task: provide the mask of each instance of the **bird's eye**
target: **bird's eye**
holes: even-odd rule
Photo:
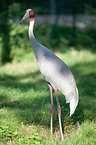
[[[33,13],[35,12],[31,11],[29,13],[31,16],[35,14]]]

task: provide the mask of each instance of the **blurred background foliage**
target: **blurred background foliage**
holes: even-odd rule
[[[35,11],[35,15],[38,16],[46,16],[53,15],[57,17],[54,21],[53,25],[47,22],[46,24],[44,23],[35,26],[35,34],[38,41],[44,45],[51,49],[58,49],[63,47],[64,46],[69,45],[73,47],[75,46],[79,49],[82,49],[82,47],[86,47],[87,50],[87,48],[95,51],[96,49],[96,0],[66,0],[47,0],[45,3],[45,0],[34,0],[36,1],[28,0],[0,0],[0,63],[4,63],[13,61],[15,55],[19,55],[31,50],[31,47],[28,36],[28,23],[24,21],[21,25],[20,22],[21,19],[25,13],[26,9],[31,8]],[[68,26],[65,20],[62,25],[58,25],[59,17],[61,16],[65,16],[72,17],[72,22],[71,20]],[[77,18],[80,23],[82,23],[82,18],[83,16],[87,17],[86,20],[91,22],[83,28],[81,28],[77,27]]]

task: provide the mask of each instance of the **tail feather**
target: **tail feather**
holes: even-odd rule
[[[78,90],[76,86],[76,91],[75,95],[70,102],[70,116],[73,114],[78,104],[79,97],[78,92]]]
[[[75,90],[72,94],[71,90],[68,94],[67,92],[66,99],[66,103],[70,103],[70,116],[73,114],[78,104],[79,97],[78,92],[77,86]]]

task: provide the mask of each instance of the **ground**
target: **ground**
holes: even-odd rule
[[[50,134],[50,110],[51,106],[50,99],[50,92],[45,80],[43,80],[33,53],[33,50],[31,50],[27,53],[24,53],[22,57],[18,59],[21,62],[17,62],[15,58],[11,64],[1,65],[0,68],[0,121],[1,119],[0,126],[0,134],[1,144],[29,144],[46,144],[50,145],[54,144],[58,145],[61,144],[87,145],[96,144],[96,85],[96,80],[95,76],[96,72],[96,56],[94,51],[89,49],[84,49],[79,50],[74,47],[67,47],[66,49],[62,48],[58,50],[57,49],[53,52],[64,61],[69,67],[73,73],[76,80],[77,85],[79,92],[79,103],[73,116],[69,118],[69,104],[66,104],[64,96],[58,91],[59,100],[61,105],[62,113],[62,122],[64,134],[64,141],[62,142],[60,138],[60,132],[58,124],[57,106],[56,102],[55,93],[54,93],[54,104],[55,108],[54,117],[54,133],[52,137]]]

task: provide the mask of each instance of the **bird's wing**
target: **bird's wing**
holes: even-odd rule
[[[66,103],[70,103],[70,114],[71,116],[74,112],[78,103],[78,92],[75,81],[74,77],[72,73],[66,64],[53,53],[48,49],[47,50],[45,46],[44,48],[44,52],[43,50],[42,56],[39,60],[38,63],[42,76],[44,77],[47,82],[48,82],[52,85],[54,89],[58,89],[64,94],[66,101]]]

